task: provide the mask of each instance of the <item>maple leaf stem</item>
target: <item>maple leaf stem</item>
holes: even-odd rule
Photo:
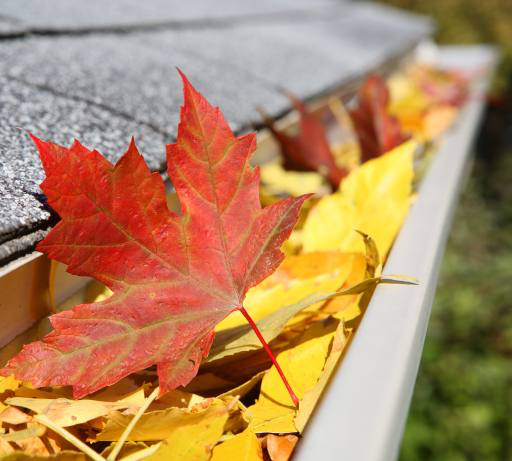
[[[250,315],[242,305],[238,309],[244,316],[248,322],[264,348],[267,353],[280,376],[294,404],[298,409],[299,405],[299,400],[294,392],[291,387],[283,371],[277,361],[273,353],[273,352],[261,333],[256,324]]]

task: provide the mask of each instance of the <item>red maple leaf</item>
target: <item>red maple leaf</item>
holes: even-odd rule
[[[284,161],[284,167],[289,170],[302,171],[317,171],[326,177],[335,190],[341,181],[349,172],[337,166],[329,146],[327,135],[324,125],[315,114],[307,110],[303,103],[293,96],[289,96],[300,117],[298,133],[294,136],[289,135],[275,128],[274,122],[270,117],[264,116],[265,125],[269,128],[276,139],[279,143]]]
[[[167,146],[168,172],[180,200],[181,215],[167,209],[165,186],[159,174],[150,172],[133,141],[121,159],[114,166],[98,152],[89,150],[76,141],[69,149],[34,137],[46,174],[41,187],[62,219],[36,249],[68,265],[68,271],[76,275],[91,276],[108,286],[115,293],[106,301],[80,305],[49,318],[55,330],[40,341],[29,344],[0,371],[4,375],[12,374],[37,386],[72,385],[75,398],[79,398],[118,381],[131,373],[156,364],[162,393],[187,383],[196,375],[201,359],[208,354],[213,338],[213,327],[235,309],[247,315],[242,305],[246,292],[274,271],[283,259],[280,249],[296,222],[300,208],[307,196],[286,199],[262,209],[259,200],[259,171],[248,164],[255,147],[255,134],[234,137],[221,112],[196,91],[183,74],[184,99],[176,144]]]
[[[408,137],[401,130],[400,122],[394,117],[390,115],[388,109],[390,97],[389,90],[385,81],[380,77],[372,74],[360,88],[358,92],[357,106],[349,112],[360,143],[362,162],[375,158],[404,142]]]

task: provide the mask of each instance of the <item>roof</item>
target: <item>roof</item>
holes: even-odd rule
[[[55,221],[38,186],[44,176],[36,151],[28,136],[27,130],[42,138],[67,145],[76,137],[88,147],[96,148],[114,162],[124,152],[132,134],[152,170],[163,170],[165,144],[174,140],[182,97],[176,66],[180,67],[199,90],[212,102],[220,106],[236,133],[248,130],[260,123],[257,106],[276,118],[287,112],[291,105],[281,90],[286,89],[303,99],[310,99],[329,92],[355,77],[366,74],[390,58],[402,54],[431,32],[431,23],[423,18],[371,3],[334,0],[261,0],[257,2],[234,0],[199,1],[155,0],[72,1],[68,0],[3,0],[0,6],[0,266],[31,251]]]

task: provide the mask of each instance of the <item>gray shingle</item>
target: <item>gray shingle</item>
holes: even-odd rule
[[[20,245],[33,244],[38,234],[33,235],[33,239],[19,239],[24,235],[32,234],[37,230],[46,228],[50,219],[50,215],[43,205],[44,199],[38,186],[44,177],[36,150],[25,131],[29,131],[42,138],[66,145],[70,144],[75,137],[80,139],[84,145],[97,148],[113,162],[126,150],[131,135],[135,135],[138,145],[152,169],[161,168],[166,138],[148,127],[118,116],[107,110],[82,102],[63,97],[19,83],[0,78],[0,265],[3,257],[7,257],[20,251]]]
[[[26,27],[19,21],[4,17],[0,13],[0,37],[7,36],[16,36],[26,32]]]
[[[276,91],[259,81],[257,77],[239,68],[222,66],[187,44],[184,35],[178,31],[166,34],[156,34],[153,43],[145,40],[146,34],[135,34],[127,36],[107,35],[96,35],[81,37],[71,37],[33,38],[15,42],[0,42],[0,71],[13,78],[63,94],[100,104],[134,119],[151,125],[163,132],[175,133],[182,96],[181,83],[175,66],[181,67],[194,84],[215,104],[220,106],[235,130],[256,120],[255,106],[261,105],[270,113],[278,113],[288,108],[288,101]],[[159,42],[160,46],[154,46],[154,42]]]
[[[237,20],[253,18],[258,21],[262,16],[285,15],[296,12],[307,13],[312,10],[339,3],[335,0],[269,0],[247,1],[219,0],[212,1],[204,0],[118,0],[114,1],[96,0],[81,1],[77,0],[1,0],[0,13],[16,18],[32,30],[66,30],[117,27],[127,27],[135,25],[148,25],[166,23],[177,26],[189,22],[213,23],[222,19]]]
[[[112,35],[69,36],[46,38],[38,37],[20,41],[0,43],[0,70],[13,78],[48,88],[56,92],[96,103],[150,125],[163,132],[174,133],[181,99],[181,86],[175,67],[181,67],[196,86],[214,103],[220,106],[236,131],[260,120],[255,108],[260,105],[270,114],[277,115],[290,105],[276,89],[286,88],[302,98],[316,95],[358,74],[365,73],[391,54],[395,54],[416,41],[423,31],[418,25],[398,28],[396,17],[391,14],[381,16],[368,14],[369,9],[364,4],[331,10],[331,15],[305,22],[257,24],[223,29],[188,30]]]
[[[167,49],[172,46],[185,46],[194,54],[201,56],[201,60],[214,60],[218,66],[238,72],[242,69],[259,80],[277,89],[285,88],[301,98],[311,97],[330,89],[356,76],[367,73],[393,55],[399,54],[429,33],[430,23],[419,20],[413,21],[410,17],[386,8],[377,14],[365,3],[349,5],[343,5],[329,10],[329,15],[319,16],[307,22],[252,24],[227,29],[205,30],[191,30],[153,34],[145,34],[140,38],[150,44],[152,49]]]

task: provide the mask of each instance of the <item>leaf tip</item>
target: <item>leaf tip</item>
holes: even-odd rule
[[[136,153],[137,155],[141,155],[140,154],[136,146],[135,139],[134,135],[133,137],[132,135],[131,137],[127,151],[127,153]]]
[[[416,285],[414,286],[420,285],[420,281],[416,278],[415,277],[400,275],[396,275],[390,274],[392,275],[382,275],[381,278],[381,283],[388,284]]]
[[[44,141],[36,136],[31,132],[29,131],[27,131],[27,133],[30,137],[32,141],[35,145],[40,153],[42,153],[41,152],[47,144],[48,143]]]
[[[179,74],[182,80],[184,92],[185,93],[188,91],[186,90],[191,90],[195,89],[186,75],[179,67],[176,67],[177,71]]]

